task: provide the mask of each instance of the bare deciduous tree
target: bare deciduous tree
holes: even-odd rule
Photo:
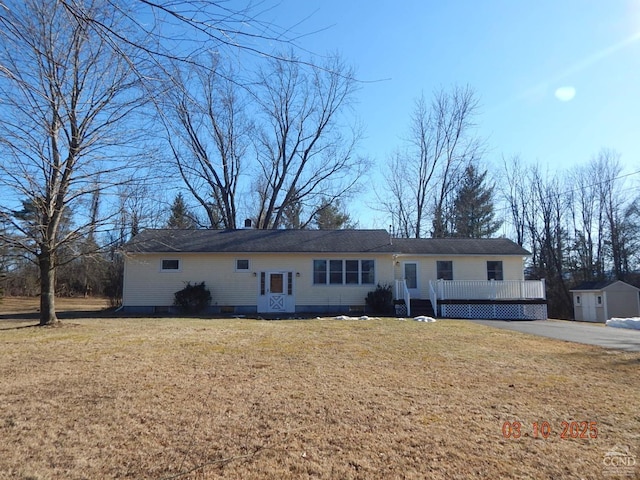
[[[168,112],[163,116],[174,161],[186,187],[206,212],[210,228],[236,228],[237,216],[237,193],[241,175],[254,128],[247,115],[247,101],[244,97],[246,90],[238,88],[235,82],[230,80],[234,73],[227,71],[221,74],[222,68],[213,66],[207,68],[191,67],[188,74],[181,74],[178,66],[170,84],[178,88],[168,90]]]
[[[400,224],[400,235],[420,238],[426,234],[426,226],[431,218],[432,237],[441,237],[447,235],[453,222],[451,207],[453,203],[453,195],[465,167],[479,158],[481,154],[481,143],[474,131],[474,121],[478,108],[478,101],[471,87],[453,87],[450,91],[443,90],[435,92],[429,104],[423,96],[416,100],[410,123],[410,132],[406,149],[393,157],[388,166],[388,171],[394,173],[387,176],[387,190],[391,196],[380,199],[383,206]]]
[[[601,187],[598,181],[602,172],[599,171],[598,163],[592,160],[589,164],[574,169],[571,173],[572,183],[568,184],[573,188],[568,190],[570,210],[573,227],[573,249],[571,257],[571,268],[575,271],[576,281],[592,281],[605,279],[605,252],[604,248],[605,230],[605,220],[601,195]]]
[[[256,146],[258,166],[255,176],[259,179],[255,184],[257,191],[257,228],[279,228],[283,223],[284,217],[292,206],[300,207],[300,224],[307,225],[323,205],[347,194],[356,184],[365,166],[363,159],[355,156],[354,149],[360,133],[354,130],[349,138],[344,137],[344,125],[340,124],[342,114],[349,106],[356,88],[352,70],[346,66],[338,56],[331,57],[324,67],[307,69],[291,55],[291,61],[273,59],[260,71],[255,97],[260,106],[260,112],[263,122]]]
[[[122,20],[116,24],[93,16],[90,2],[74,0],[58,0],[59,4],[68,12],[75,22],[83,25],[108,43],[115,52],[126,58],[143,80],[147,78],[140,66],[161,65],[167,61],[178,62],[192,66],[209,67],[211,64],[199,63],[203,52],[221,54],[225,51],[253,55],[257,57],[281,58],[272,53],[274,45],[295,47],[297,39],[291,28],[275,24],[267,19],[265,13],[271,8],[263,2],[249,2],[231,4],[226,0],[103,0],[108,9],[120,16]]]
[[[629,202],[628,195],[624,194],[625,186],[622,174],[623,170],[620,160],[620,153],[610,149],[602,149],[592,163],[596,174],[599,199],[605,226],[606,238],[605,243],[608,247],[611,261],[611,269],[615,278],[623,280],[630,271],[629,260],[633,252],[633,247],[638,243],[633,239],[638,227],[636,198]]]
[[[3,203],[0,207],[0,218],[11,226],[11,235],[4,237],[11,245],[29,253],[40,268],[40,324],[57,323],[54,298],[55,276],[59,263],[59,254],[76,240],[95,231],[96,218],[90,207],[90,200],[96,189],[107,190],[128,180],[135,170],[138,175],[142,172],[133,155],[119,148],[125,143],[135,140],[135,130],[124,123],[140,105],[137,76],[132,75],[131,65],[120,55],[115,54],[107,40],[92,35],[85,22],[77,22],[61,2],[53,0],[28,0],[4,10],[0,19],[0,109],[3,119],[0,125],[0,145],[3,161],[0,165],[0,184],[3,191]],[[114,29],[123,12],[115,12],[102,0],[82,2],[84,18]],[[14,214],[20,202],[27,202],[34,209],[27,219]],[[61,229],[63,219],[71,210],[75,214],[68,228]]]
[[[532,193],[527,183],[522,180],[526,175],[526,170],[518,156],[514,156],[509,160],[503,159],[505,176],[501,186],[502,194],[511,217],[512,224],[515,231],[516,241],[521,247],[525,244],[527,236],[527,219],[531,205],[531,197]]]
[[[551,314],[560,318],[569,318],[571,314],[571,301],[568,282],[569,265],[568,261],[570,246],[569,226],[570,222],[567,214],[569,208],[565,185],[558,175],[550,175],[541,171],[537,165],[530,168],[526,177],[520,180],[526,183],[532,194],[526,216],[527,229],[533,252],[531,274],[536,278],[545,278],[547,287],[547,297],[549,301]]]

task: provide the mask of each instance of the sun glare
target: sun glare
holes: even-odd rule
[[[573,100],[576,94],[576,89],[571,86],[564,86],[555,90],[555,97],[559,100],[563,102],[567,102]]]

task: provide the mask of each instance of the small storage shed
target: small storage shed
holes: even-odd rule
[[[601,282],[585,282],[570,290],[573,297],[574,316],[575,320],[593,322],[604,322],[608,319],[615,317],[627,318],[640,316],[640,289],[622,281],[616,280]]]

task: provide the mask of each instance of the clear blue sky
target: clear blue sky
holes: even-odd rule
[[[327,29],[299,40],[300,45],[316,53],[339,51],[357,70],[359,79],[379,82],[363,84],[355,110],[367,128],[360,151],[381,165],[406,133],[414,99],[424,92],[427,97],[436,89],[457,84],[469,84],[476,92],[482,105],[478,119],[479,133],[488,140],[487,165],[499,168],[501,157],[519,154],[524,161],[560,169],[586,162],[604,147],[616,149],[630,172],[640,170],[640,0],[437,0],[371,0],[367,1],[333,0],[283,0],[266,15],[281,26],[299,24],[293,29],[299,33]],[[359,226],[385,227],[388,222],[372,219]]]

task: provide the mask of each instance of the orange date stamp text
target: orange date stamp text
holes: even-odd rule
[[[518,421],[505,421],[502,425],[502,437],[508,439],[517,439],[525,437],[541,438],[546,439],[550,437],[558,437],[563,440],[568,439],[594,439],[598,437],[598,426],[596,421],[562,421],[558,428],[554,428],[553,423],[546,421],[541,421],[528,424]]]

